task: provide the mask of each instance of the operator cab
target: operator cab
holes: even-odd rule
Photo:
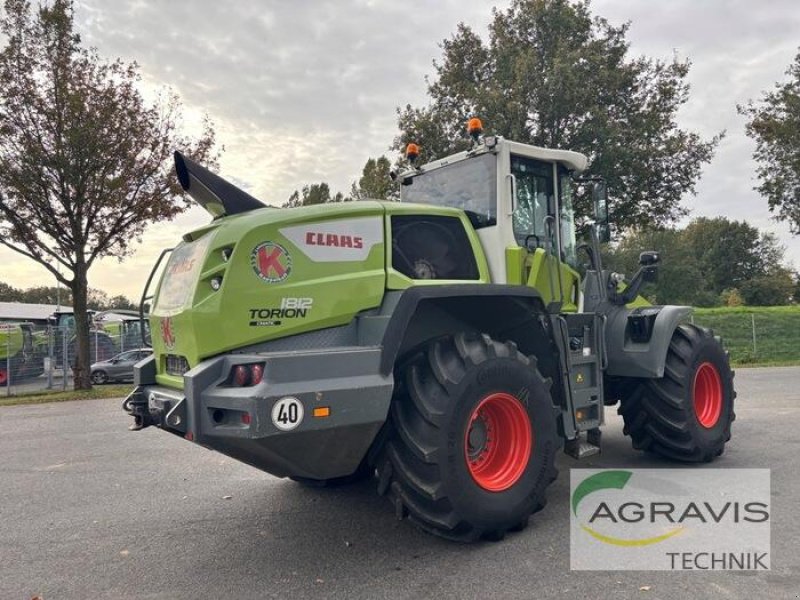
[[[401,201],[459,208],[467,213],[480,238],[494,283],[532,285],[550,296],[547,300],[558,302],[567,310],[577,309],[579,278],[574,268],[577,262],[572,176],[584,170],[588,162],[585,156],[576,152],[548,149],[509,141],[497,136],[482,137],[473,130],[470,122],[474,142],[472,149],[424,165],[402,175]],[[416,151],[409,158],[412,166]]]

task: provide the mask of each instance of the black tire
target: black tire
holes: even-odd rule
[[[35,378],[41,376],[45,372],[44,365],[44,360],[42,356],[37,355],[28,365],[30,377]]]
[[[106,372],[101,370],[96,370],[91,373],[91,379],[92,383],[98,385],[102,385],[108,382],[109,380]]]
[[[18,354],[10,358],[10,370],[6,372],[6,383],[9,384],[14,385],[19,383],[26,378],[25,370],[24,369],[25,363],[22,354]],[[6,361],[5,360],[3,366],[5,369]]]
[[[561,444],[556,425],[557,408],[553,405],[548,382],[538,371],[535,357],[524,357],[512,342],[500,343],[484,335],[462,333],[434,341],[399,368],[396,376],[397,386],[385,432],[386,440],[377,458],[379,493],[388,494],[399,518],[407,517],[422,530],[448,539],[467,542],[482,539],[501,540],[506,532],[524,529],[530,515],[545,507],[545,489],[556,478],[555,457]],[[528,447],[528,455],[513,461],[515,476],[505,481],[506,488],[489,491],[473,474],[491,440],[490,431],[495,431],[495,447]],[[476,409],[496,397],[517,411],[507,427],[528,436],[522,443],[504,444],[502,427],[484,428],[482,439],[471,446],[480,414]]]
[[[735,418],[734,405],[733,373],[730,367],[728,357],[720,342],[710,330],[687,324],[678,326],[673,334],[668,350],[664,376],[659,379],[642,379],[637,381],[630,394],[622,400],[619,411],[625,422],[624,433],[630,436],[635,449],[649,451],[681,462],[707,462],[722,454],[725,445],[731,436],[731,424]],[[719,400],[719,411],[711,410]],[[713,388],[714,392],[705,392]]]

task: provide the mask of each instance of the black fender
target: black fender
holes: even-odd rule
[[[606,373],[611,376],[622,377],[657,378],[663,377],[667,353],[672,336],[677,326],[689,316],[692,310],[689,306],[667,305],[637,308],[614,307],[606,313],[605,340],[608,362]],[[633,319],[640,317],[642,313],[650,313],[649,335],[646,340],[637,338],[637,333],[632,323]]]
[[[544,377],[549,377],[560,384],[552,386],[553,400],[563,406],[559,352],[550,318],[540,294],[531,287],[490,284],[445,284],[433,286],[414,286],[402,291],[383,334],[382,345],[381,371],[384,376],[392,372],[397,362],[417,348],[434,339],[462,331],[473,331],[486,334],[499,341],[513,341],[524,355],[536,355],[539,370]]]

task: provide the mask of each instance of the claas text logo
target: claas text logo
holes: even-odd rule
[[[251,254],[251,264],[256,275],[264,281],[271,283],[279,282],[284,280],[290,275],[292,267],[292,262],[291,257],[287,250],[280,245],[273,242],[263,242],[254,248]]]

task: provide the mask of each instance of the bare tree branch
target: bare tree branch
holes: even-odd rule
[[[149,223],[171,219],[188,208],[169,172],[172,151],[178,149],[201,161],[215,163],[213,127],[208,124],[199,139],[189,139],[179,132],[181,107],[178,98],[170,92],[152,106],[146,104],[137,87],[140,79],[137,65],[103,61],[95,50],[83,48],[74,29],[72,0],[54,0],[35,9],[26,0],[5,0],[0,25],[6,44],[0,51],[0,244],[40,264],[72,290],[79,343],[75,380],[76,388],[88,387],[88,326],[84,318],[88,289],[88,271],[97,258],[125,256]],[[64,266],[64,276],[55,265]]]

